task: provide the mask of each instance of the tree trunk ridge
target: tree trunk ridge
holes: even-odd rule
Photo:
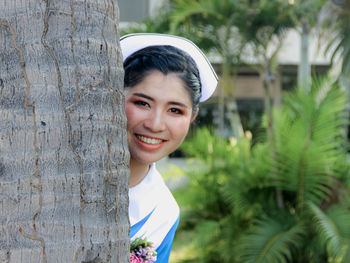
[[[7,0],[0,2],[0,77],[1,81],[0,98],[0,234],[0,262],[80,262],[129,262],[129,224],[127,215],[128,203],[128,153],[125,126],[122,59],[119,46],[118,9],[116,0],[65,1],[57,0],[34,0],[18,1]]]

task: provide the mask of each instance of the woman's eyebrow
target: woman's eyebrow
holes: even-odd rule
[[[155,100],[151,97],[142,93],[133,93],[134,96],[140,97],[153,101]]]
[[[183,108],[188,108],[188,106],[180,102],[172,101],[171,101],[167,104],[172,105],[174,105],[179,106]]]

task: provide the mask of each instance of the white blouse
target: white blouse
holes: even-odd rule
[[[148,173],[144,179],[137,185],[129,189],[129,218],[131,227],[130,232],[131,241],[137,237],[146,237],[148,241],[152,242],[158,254],[156,263],[167,263],[168,261],[175,233],[179,220],[179,209],[178,205],[170,191],[165,184],[163,179],[157,170],[155,164],[152,164]]]

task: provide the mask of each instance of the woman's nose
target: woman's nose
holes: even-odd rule
[[[144,125],[145,127],[153,132],[160,132],[164,130],[166,126],[165,123],[164,116],[159,112],[153,112],[153,114],[150,114],[146,120],[144,121]]]

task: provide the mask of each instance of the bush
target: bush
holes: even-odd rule
[[[297,90],[285,97],[282,108],[274,113],[274,122],[273,126],[274,138],[273,142],[265,142],[252,145],[249,133],[240,140],[220,138],[208,129],[198,130],[196,136],[183,144],[182,150],[194,159],[200,169],[192,169],[188,175],[189,181],[185,189],[178,189],[175,195],[181,195],[182,216],[179,231],[194,231],[196,247],[194,251],[196,258],[193,262],[266,262],[270,263],[297,262],[350,262],[350,239],[349,156],[345,148],[346,140],[344,129],[346,122],[344,115],[345,105],[345,96],[337,86],[325,79],[315,81],[307,95],[301,90]]]

